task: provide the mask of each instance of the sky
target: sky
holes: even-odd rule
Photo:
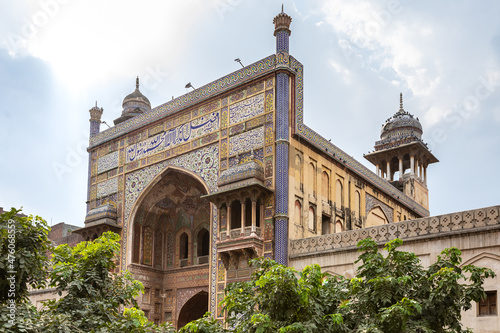
[[[440,162],[428,167],[428,182],[431,216],[500,204],[500,178],[498,173],[500,160],[500,2],[493,0],[474,1],[454,0],[431,1],[399,0],[384,1],[364,0],[312,0],[306,1],[208,0],[156,1],[106,0],[25,0],[0,2],[0,147],[3,153],[0,159],[0,208],[22,207],[25,214],[40,215],[52,225],[61,222],[82,226],[86,212],[88,156],[89,109],[96,104],[104,109],[102,119],[110,125],[120,116],[122,99],[134,90],[136,75],[141,79],[141,92],[148,97],[154,107],[188,92],[185,86],[189,81],[197,88],[242,67],[233,60],[239,57],[245,66],[276,52],[272,20],[282,9],[292,17],[290,44],[290,53],[304,65],[304,118],[305,123],[371,169],[375,169],[362,155],[371,151],[379,137],[382,124],[399,109],[399,94],[403,93],[405,110],[420,118],[424,131],[423,138]]]

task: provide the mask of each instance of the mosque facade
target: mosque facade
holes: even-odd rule
[[[380,140],[375,143],[374,151],[363,156],[374,165],[375,173],[303,123],[303,65],[289,53],[289,44],[291,17],[282,12],[273,19],[277,50],[271,55],[179,97],[152,108],[150,102],[140,91],[139,78],[134,92],[124,98],[122,114],[111,128],[100,131],[102,109],[96,106],[90,109],[90,132],[87,213],[84,227],[76,231],[86,240],[94,239],[108,229],[121,234],[119,270],[128,270],[145,285],[145,292],[137,302],[150,320],[157,322],[172,321],[178,328],[210,311],[220,320],[225,316],[219,305],[227,283],[249,279],[252,271],[248,259],[264,256],[286,265],[301,267],[306,263],[319,262],[334,274],[352,275],[354,264],[340,255],[354,248],[356,240],[372,236],[379,241],[397,237],[421,237],[400,229],[415,221],[430,221],[427,181],[428,167],[438,161],[422,139],[423,130],[418,118],[404,110],[402,95],[398,111],[383,124]],[[500,224],[497,206],[483,212],[489,219],[483,227],[493,229]],[[500,257],[498,238],[488,251],[489,258]],[[481,252],[474,248],[471,258]]]

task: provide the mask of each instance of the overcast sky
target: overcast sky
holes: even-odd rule
[[[275,52],[272,18],[281,11],[282,1],[233,0],[132,1],[128,0],[29,0],[0,2],[0,146],[3,153],[0,162],[0,207],[24,207],[24,213],[40,215],[52,224],[63,222],[83,226],[87,190],[89,110],[95,103],[104,108],[103,120],[110,124],[120,115],[122,99],[135,89],[135,76],[141,77],[141,91],[149,98],[153,107],[186,93],[186,82],[199,87],[240,68],[235,58],[248,65]],[[305,67],[305,123],[373,170],[373,166],[363,158],[379,138],[382,123],[399,109],[399,92],[403,93],[405,110],[419,117],[424,129],[423,138],[440,162],[428,168],[431,216],[500,204],[500,38],[500,1],[420,1],[410,0],[388,1],[334,0],[296,1],[284,0],[284,10],[292,17],[290,51]]]

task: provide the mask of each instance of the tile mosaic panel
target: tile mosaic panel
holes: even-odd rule
[[[265,128],[265,143],[266,145],[270,145],[273,144],[274,140],[274,134],[273,136],[274,131],[273,124],[271,121],[270,123],[266,123]]]
[[[251,129],[255,127],[260,126],[263,124],[264,124],[265,116],[263,115],[259,117],[257,117],[247,121],[245,124],[245,128],[247,129]]]
[[[201,106],[199,110],[200,113],[198,114],[205,114],[213,111],[219,108],[220,106],[220,101],[218,100],[202,106]]]
[[[274,108],[274,94],[273,90],[267,90],[265,94],[265,112],[268,112],[273,110]]]
[[[233,94],[229,97],[229,101],[232,103],[236,102],[246,97],[247,96],[246,91],[247,90],[243,89]]]
[[[264,90],[264,86],[265,82],[263,81],[262,81],[255,84],[248,88],[247,93],[248,91],[248,95],[252,95],[257,93],[263,90]]]
[[[118,167],[118,163],[119,153],[118,151],[115,151],[111,153],[99,158],[97,162],[97,171],[99,174],[101,173],[115,168]]]
[[[242,163],[249,162],[251,157],[251,151],[248,151],[248,152],[238,155],[238,157],[234,156],[229,159],[229,167]],[[263,161],[263,149],[258,149],[254,150],[254,158],[258,160]]]
[[[118,191],[118,177],[116,177],[97,184],[97,198],[100,198],[116,192]]]
[[[274,86],[274,78],[271,78],[267,80],[266,83],[266,89],[268,89]]]
[[[202,136],[219,129],[219,112],[214,112],[212,114],[198,118],[192,121],[146,139],[131,145],[126,148],[126,163],[134,162],[133,161],[161,151],[167,148],[171,148],[188,141]]]
[[[90,146],[94,147],[102,143],[163,118],[168,115],[200,102],[230,89],[240,84],[271,72],[275,70],[275,62],[276,54],[271,55],[252,64],[227,75],[202,87],[161,105],[155,108],[150,112],[146,114],[132,118],[109,129],[101,132],[90,138]]]
[[[164,129],[164,124],[162,123],[158,125],[157,125],[152,128],[149,129],[149,136],[151,136],[159,133],[163,131]]]
[[[230,106],[229,111],[229,121],[230,125],[232,125],[244,121],[261,114],[264,113],[264,94],[262,93],[246,99]]]
[[[264,146],[264,127],[259,127],[254,129],[238,135],[229,138],[229,155],[231,156],[236,154],[240,154],[254,149],[260,148]]]
[[[217,190],[218,172],[219,162],[218,164],[219,155],[218,144],[207,146],[195,151],[146,167],[126,175],[125,184],[125,200],[124,243],[126,242],[129,215],[138,196],[159,173],[169,166],[174,166],[184,168],[197,174],[204,180],[211,191]],[[125,269],[125,261],[122,261],[122,269]],[[125,260],[125,252],[123,254],[122,260]]]

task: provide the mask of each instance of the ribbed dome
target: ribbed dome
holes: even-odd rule
[[[141,102],[146,104],[149,108],[150,110],[151,106],[149,99],[146,97],[139,91],[138,86],[137,86],[136,90],[130,94],[125,97],[123,101],[122,105],[125,109],[126,104],[132,102]]]
[[[114,120],[115,125],[127,120],[135,116],[146,113],[151,111],[151,106],[150,102],[147,97],[142,94],[139,89],[139,79],[137,76],[136,83],[136,87],[135,91],[125,97],[122,104],[123,109],[121,117]]]
[[[413,136],[419,138],[420,140],[423,132],[421,124],[418,119],[408,112],[403,109],[403,105],[402,94],[400,96],[400,109],[395,115],[388,119],[382,127],[380,139],[383,140],[394,138],[398,138],[406,136]]]

